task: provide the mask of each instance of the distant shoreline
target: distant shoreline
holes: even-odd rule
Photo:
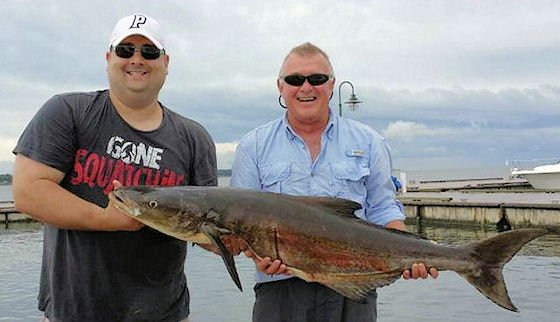
[[[221,177],[230,177],[232,172],[231,169],[218,169],[218,176]]]
[[[394,169],[395,173],[394,175],[399,176],[400,171],[406,173],[408,182],[413,183],[427,180],[431,181],[444,180],[448,181],[453,180],[462,180],[474,178],[490,178],[507,177],[510,173],[508,167],[495,167],[481,168],[469,168],[447,169],[434,169],[414,170]],[[218,169],[217,173],[219,177],[231,177],[232,173],[231,169]],[[0,182],[0,186],[7,186],[12,185],[11,180],[11,174],[5,174],[9,179],[11,181],[4,180]],[[7,179],[5,178],[0,178],[1,179]]]

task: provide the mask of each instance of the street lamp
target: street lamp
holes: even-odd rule
[[[362,103],[357,97],[354,92],[354,88],[353,84],[348,81],[344,81],[340,83],[338,91],[339,105],[339,116],[342,116],[342,111],[341,92],[341,88],[343,84],[347,84],[351,85],[352,93],[349,99],[344,103],[350,105],[348,106],[351,111],[355,111],[358,107],[358,104]]]

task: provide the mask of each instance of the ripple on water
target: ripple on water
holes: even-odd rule
[[[42,314],[37,308],[37,297],[42,251],[42,244],[43,238],[41,225],[37,223],[25,224],[11,224],[9,229],[4,229],[0,230],[0,258],[10,260],[4,260],[0,261],[0,271],[2,271],[0,278],[0,285],[3,285],[0,295],[0,320],[11,321],[38,321]]]
[[[461,277],[453,272],[442,272],[437,280],[415,281],[398,281],[390,286],[379,289],[379,316],[381,321],[401,321],[423,317],[431,321],[455,322],[473,320],[498,322],[515,321],[555,321],[560,314],[558,303],[560,290],[560,238],[545,236],[530,243],[504,267],[504,275],[510,296],[522,313],[516,314],[505,310],[492,303]],[[191,317],[193,321],[250,321],[254,295],[253,290],[253,262],[243,257],[235,257],[244,292],[239,292],[229,276],[220,257],[196,247],[190,247],[185,267],[191,294]],[[37,321],[42,314],[37,309],[37,294],[43,238],[40,225],[22,226],[13,225],[9,230],[0,229],[0,286],[0,321]],[[450,226],[424,226],[421,232],[417,226],[412,225],[409,229],[441,243],[460,245],[498,234],[493,230],[467,229]]]

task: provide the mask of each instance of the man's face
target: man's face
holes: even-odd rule
[[[329,108],[328,104],[334,85],[334,79],[330,78],[325,84],[312,86],[307,79],[301,86],[293,86],[287,83],[284,79],[279,79],[277,83],[280,93],[286,103],[288,110],[288,119],[308,124],[328,119]],[[290,75],[301,75],[306,76],[314,74],[323,74],[330,75],[331,73],[328,62],[322,55],[318,54],[307,56],[301,56],[297,54],[291,54],[284,63],[281,75],[282,77]]]
[[[168,55],[160,55],[159,58],[151,60],[144,58],[139,50],[135,51],[132,57],[128,58],[122,58],[117,55],[114,49],[106,53],[107,66],[107,70],[111,91],[118,96],[141,94],[146,94],[151,97],[157,98],[159,91],[163,85],[168,71],[168,67],[169,59]],[[131,35],[123,40],[120,44],[130,44],[139,48],[143,45],[154,45],[151,41],[144,37],[139,35]]]

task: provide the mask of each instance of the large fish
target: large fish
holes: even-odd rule
[[[240,237],[260,259],[266,256],[280,260],[287,265],[290,273],[309,282],[318,282],[351,299],[360,300],[372,289],[390,284],[400,278],[402,271],[421,261],[428,267],[436,267],[439,271],[452,270],[461,275],[486,297],[505,309],[517,311],[508,295],[501,269],[524,244],[540,236],[550,233],[559,233],[558,228],[536,228],[518,229],[460,247],[437,244],[413,234],[385,228],[368,223],[355,217],[353,213],[362,206],[357,203],[339,198],[294,196],[240,189],[209,187],[138,187],[119,189],[110,194],[110,198],[117,208],[145,224],[161,232],[185,241],[200,243],[211,243],[217,246],[232,278],[238,287],[242,289],[232,254],[226,248],[221,238],[230,234]]]

